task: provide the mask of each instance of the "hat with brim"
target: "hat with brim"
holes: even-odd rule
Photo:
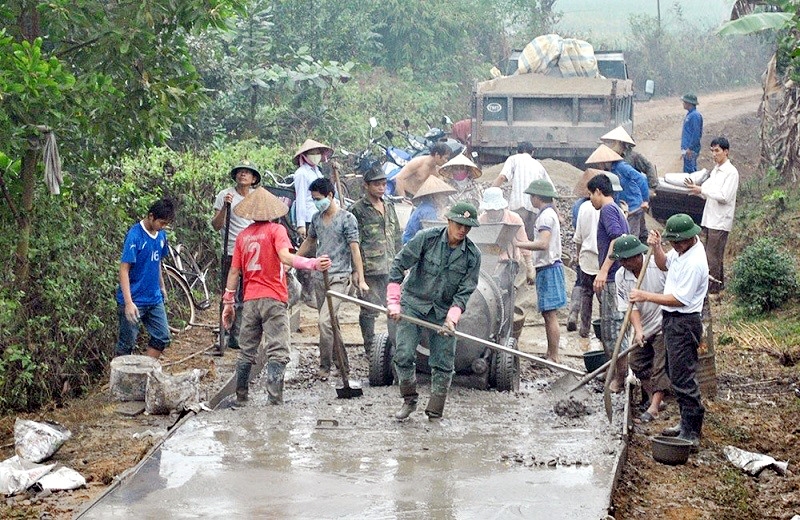
[[[457,190],[435,175],[431,175],[420,187],[414,195],[412,199],[413,201],[425,196],[439,194],[447,194],[456,193]]]
[[[615,152],[605,144],[601,144],[589,157],[585,162],[585,164],[596,164],[608,162],[614,162],[622,160],[621,156]]]
[[[483,193],[483,197],[480,203],[479,209],[483,211],[492,210],[501,210],[508,207],[508,202],[503,195],[502,189],[498,187],[489,187]]]
[[[597,175],[604,175],[610,179],[612,186],[612,190],[615,192],[619,192],[623,191],[620,181],[618,176],[610,172],[593,168],[587,168],[581,178],[576,184],[573,191],[574,195],[578,197],[586,197],[591,195],[588,190],[588,182]]]
[[[525,189],[524,193],[532,195],[536,195],[544,197],[559,198],[559,196],[554,187],[550,182],[545,179],[536,179],[530,183],[530,185]]]
[[[613,253],[609,256],[614,259],[627,259],[646,252],[649,249],[635,236],[627,234],[623,234],[614,241]]]
[[[293,158],[293,162],[295,165],[299,165],[299,157],[303,154],[315,149],[323,149],[323,155],[330,155],[333,153],[333,149],[326,145],[312,139],[306,139],[294,156]]]
[[[479,223],[477,219],[477,209],[471,204],[467,202],[461,201],[454,204],[448,211],[445,216],[447,219],[460,224],[471,227],[479,227]]]
[[[674,242],[687,240],[701,233],[701,227],[695,223],[693,219],[688,214],[674,214],[667,220],[662,237],[664,240]]]
[[[482,172],[473,161],[462,154],[458,154],[455,156],[440,167],[439,172],[442,176],[452,177],[452,172],[462,170],[467,170],[471,179],[479,178],[482,174]]]
[[[367,172],[363,174],[363,181],[368,183],[369,182],[384,180],[388,179],[385,172],[378,164],[374,164]]]
[[[699,103],[696,95],[692,93],[688,93],[683,96],[682,96],[681,100],[690,104],[697,106]]]
[[[288,213],[289,209],[287,205],[263,187],[258,187],[247,195],[234,209],[235,214],[242,218],[257,221],[271,221],[282,217]]]
[[[600,138],[603,141],[617,141],[630,144],[635,146],[635,142],[632,138],[622,126],[619,126],[607,133]]]
[[[254,186],[259,184],[261,179],[261,175],[259,171],[255,165],[249,161],[246,160],[242,161],[231,169],[229,174],[232,180],[236,181],[236,172],[241,169],[246,169],[251,171],[255,178],[253,185]]]

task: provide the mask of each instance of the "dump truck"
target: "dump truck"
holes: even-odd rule
[[[507,75],[476,83],[472,97],[472,124],[471,143],[482,164],[496,164],[515,152],[517,144],[522,141],[530,141],[534,145],[537,158],[551,158],[568,162],[580,167],[584,166],[583,162],[598,145],[600,136],[621,125],[632,135],[634,90],[632,81],[628,77],[623,53],[618,51],[594,52],[600,77],[565,77],[536,73],[517,74],[517,63],[523,51],[516,51],[509,60]]]

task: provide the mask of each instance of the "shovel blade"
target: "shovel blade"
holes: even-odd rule
[[[363,389],[359,387],[350,386],[349,385],[341,388],[336,388],[337,398],[340,399],[350,399],[359,397],[363,396]]]

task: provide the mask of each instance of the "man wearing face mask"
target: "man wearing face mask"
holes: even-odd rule
[[[319,167],[320,163],[334,153],[330,147],[312,139],[307,139],[293,157],[293,161],[298,167],[294,174],[295,206],[295,221],[298,233],[305,239],[307,232],[307,228],[317,210],[311,197],[309,187],[314,180],[322,177]]]
[[[533,144],[529,142],[520,142],[517,148],[517,153],[509,157],[505,162],[501,172],[491,186],[501,187],[507,182],[511,182],[511,188],[508,197],[509,209],[520,215],[524,221],[527,237],[534,237],[535,223],[538,212],[533,206],[529,196],[524,192],[534,180],[543,179],[554,185],[542,164],[533,157],[534,149]]]
[[[328,255],[332,264],[328,271],[331,290],[347,294],[351,280],[351,275],[355,275],[355,283],[362,294],[370,289],[365,279],[359,240],[358,222],[352,213],[340,208],[334,197],[335,190],[331,180],[321,177],[310,184],[309,191],[317,210],[310,223],[307,236],[296,253],[301,256],[307,256],[315,244],[317,257]],[[314,272],[314,290],[319,312],[318,322],[320,331],[319,348],[320,352],[319,379],[326,380],[330,376],[333,348],[333,332],[331,319],[325,297],[326,291],[322,275]],[[338,313],[341,300],[333,298],[334,315]]]

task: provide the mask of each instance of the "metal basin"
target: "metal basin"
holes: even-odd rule
[[[669,465],[681,465],[686,463],[688,459],[692,443],[689,441],[672,437],[660,436],[656,436],[651,439],[652,456],[655,460],[661,463]]]

